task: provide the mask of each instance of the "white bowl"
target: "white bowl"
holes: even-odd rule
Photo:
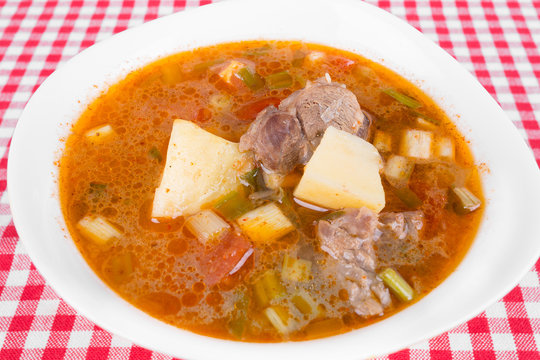
[[[36,92],[27,105],[17,125],[9,156],[8,175],[10,203],[17,230],[37,268],[63,299],[98,325],[143,346],[179,357],[203,359],[225,358],[246,359],[307,358],[311,359],[360,358],[394,351],[428,337],[434,336],[474,316],[508,292],[534,263],[540,252],[540,174],[531,152],[502,110],[474,78],[450,56],[410,26],[384,11],[359,1],[268,0],[260,1],[239,0],[221,3],[164,17],[121,33],[82,52],[53,73]],[[98,94],[133,70],[158,58],[184,50],[216,43],[247,39],[292,39],[328,45],[355,52],[381,63],[409,79],[431,96],[447,113],[470,142],[476,161],[490,169],[481,173],[487,202],[484,219],[473,245],[460,265],[444,282],[419,302],[383,321],[342,335],[307,342],[268,344],[242,343],[205,337],[160,322],[134,307],[115,294],[91,271],[67,233],[58,200],[58,169],[54,162],[59,159],[70,126]]]

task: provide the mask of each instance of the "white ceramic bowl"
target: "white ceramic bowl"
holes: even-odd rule
[[[502,110],[474,78],[450,56],[410,26],[384,11],[359,1],[268,0],[260,1],[239,0],[225,2],[165,17],[121,33],[82,52],[53,73],[36,92],[27,105],[17,125],[9,156],[8,177],[10,203],[17,230],[37,268],[63,299],[100,326],[145,347],[185,358],[209,359],[222,358],[247,359],[333,359],[360,358],[394,351],[425,338],[438,334],[472,317],[508,292],[534,263],[540,252],[540,174],[529,149]],[[62,153],[63,139],[69,134],[71,125],[94,97],[133,70],[158,58],[184,50],[217,43],[244,39],[291,39],[323,44],[353,51],[383,64],[411,80],[431,96],[448,113],[471,144],[476,161],[487,165],[490,171],[482,173],[487,204],[483,223],[470,250],[455,272],[425,298],[401,312],[376,324],[338,336],[308,342],[269,344],[240,343],[204,337],[160,322],[127,303],[101,282],[86,264],[67,232],[59,205],[57,184],[58,170],[54,163]]]

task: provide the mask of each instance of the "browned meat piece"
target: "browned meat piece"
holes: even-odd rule
[[[285,174],[293,170],[296,165],[305,161],[310,156],[308,144],[305,138],[298,120],[293,116],[270,106],[260,112],[248,130],[240,139],[240,150],[245,151],[252,150],[256,159],[262,163],[264,167],[271,171],[279,173]]]
[[[422,211],[408,211],[410,212],[394,213],[381,213],[379,216],[379,220],[380,224],[379,229],[382,231],[381,240],[390,240],[403,239],[407,237],[411,238],[411,241],[418,242],[419,238],[418,232],[423,228],[424,218]]]
[[[320,242],[321,249],[331,255],[337,262],[338,274],[342,281],[344,288],[349,292],[349,300],[356,313],[362,316],[373,316],[382,313],[384,308],[391,304],[389,292],[381,281],[376,275],[377,260],[373,246],[374,238],[378,235],[377,224],[377,214],[366,208],[344,209],[342,215],[332,220],[320,220],[317,227],[317,236]]]
[[[383,213],[379,215],[379,224],[380,237],[377,242],[377,254],[380,266],[399,266],[414,265],[426,258],[436,253],[442,256],[447,256],[444,244],[438,236],[420,240],[420,232],[424,230],[424,215],[422,211],[410,211],[412,212],[394,213]],[[418,246],[420,241],[422,241],[422,246]]]
[[[362,111],[355,95],[342,84],[331,82],[329,77],[319,79],[312,83],[310,83],[303,89],[296,92],[281,102],[279,109],[286,111],[298,118],[306,136],[312,145],[313,149],[317,147],[327,127],[332,126],[367,139],[371,123],[371,119],[365,115]]]
[[[366,208],[358,209],[346,209],[341,216],[331,221],[319,221],[318,226],[318,235],[320,242],[321,249],[328,253],[333,257],[338,260],[344,259],[348,261],[355,259],[363,265],[363,267],[373,271],[375,268],[375,256],[372,245],[372,238],[377,225],[377,214]]]

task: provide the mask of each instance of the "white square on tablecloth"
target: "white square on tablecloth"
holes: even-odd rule
[[[17,301],[6,300],[1,302],[0,311],[0,316],[3,317],[12,317],[15,315],[19,302]]]
[[[531,271],[527,272],[525,276],[520,280],[519,285],[523,287],[536,287],[540,286],[538,276],[535,272]]]
[[[524,302],[524,304],[527,314],[528,318],[532,319],[536,318],[540,318],[540,303],[536,302]]]
[[[35,311],[36,316],[56,315],[60,301],[59,299],[55,299],[53,300],[40,300],[37,307]]]
[[[85,348],[89,347],[93,332],[94,331],[71,331],[70,336],[67,347],[70,348]]]
[[[486,316],[489,318],[505,318],[507,315],[505,307],[503,302],[499,302],[492,305],[485,310]]]
[[[50,334],[50,331],[30,331],[28,334],[24,347],[27,349],[36,348],[45,348]]]
[[[24,270],[11,270],[8,275],[8,278],[6,279],[5,286],[9,287],[10,286],[25,286],[27,282],[30,270],[26,269]]]
[[[113,335],[111,339],[111,347],[116,347],[120,348],[125,347],[130,347],[132,344],[132,342],[122,337],[117,335]]]
[[[470,335],[465,333],[448,333],[449,340],[450,344],[450,347],[452,351],[472,351],[472,346],[470,338]]]
[[[491,335],[493,342],[493,346],[495,351],[515,351],[516,349],[514,339],[512,334],[504,333],[493,333]]]

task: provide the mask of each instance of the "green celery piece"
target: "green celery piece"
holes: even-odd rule
[[[270,301],[281,296],[285,295],[286,291],[284,287],[281,283],[276,273],[272,270],[267,270],[254,284],[254,292],[255,298],[260,307],[267,307],[270,303]]]
[[[402,104],[406,106],[411,108],[416,109],[422,106],[422,104],[416,100],[395,90],[396,89],[388,88],[390,89],[386,89],[382,90],[385,94],[393,98]]]
[[[247,318],[245,314],[239,314],[236,316],[227,323],[228,329],[231,334],[237,339],[242,339],[247,323]]]
[[[262,170],[261,168],[254,168],[254,169],[248,172],[241,176],[241,180],[243,181],[243,184],[247,184],[251,187],[253,188],[254,192],[258,192],[260,191],[267,190],[268,189],[265,184],[263,175]]]
[[[453,195],[454,199],[453,207],[455,212],[461,215],[467,214],[479,208],[482,204],[481,200],[477,197],[465,187],[451,187],[451,194]]]
[[[299,50],[296,50],[293,55],[292,65],[295,67],[301,67],[304,61],[306,55],[303,51]]]
[[[339,318],[328,318],[326,319],[312,322],[307,325],[303,330],[308,340],[320,337],[326,336],[337,333],[339,330],[343,329],[343,321]]]
[[[299,228],[301,224],[300,218],[294,208],[292,194],[282,188],[279,188],[279,195],[280,201],[279,199],[280,206],[279,206],[286,216],[296,228]]]
[[[228,220],[234,220],[244,214],[253,209],[253,204],[248,200],[243,191],[241,193],[237,191],[233,191],[228,194],[224,196],[215,203],[214,208],[223,216]]]
[[[345,211],[341,210],[337,210],[339,211],[335,211],[327,213],[320,218],[319,220],[331,221],[345,214]]]
[[[237,74],[242,81],[243,81],[245,85],[249,87],[251,90],[256,91],[264,87],[264,80],[257,72],[253,73],[246,67],[244,67],[239,70]]]
[[[228,329],[231,334],[236,338],[240,340],[242,338],[248,323],[247,312],[249,301],[244,292],[239,294],[240,298],[236,301],[234,305],[234,309],[232,313],[232,318],[227,324]]]
[[[223,63],[225,61],[222,59],[216,59],[196,64],[193,68],[192,73],[199,75],[207,71],[211,66]]]
[[[401,301],[406,302],[411,301],[414,297],[414,291],[408,283],[403,278],[398,272],[391,268],[387,268],[378,275],[383,281],[390,289]]]
[[[313,309],[311,304],[301,296],[300,295],[296,295],[291,298],[292,303],[296,306],[295,307],[301,312],[305,315],[310,315],[316,309]]]
[[[412,111],[412,112],[415,116],[420,117],[425,120],[437,126],[441,125],[440,124],[440,121],[431,117],[425,115],[421,113],[416,111]]]
[[[422,202],[416,194],[411,190],[407,187],[402,187],[404,188],[392,188],[397,197],[406,205],[410,208],[415,208],[421,205],[423,203]]]
[[[117,284],[126,282],[129,278],[134,269],[133,261],[131,253],[124,253],[119,255],[116,255],[106,261],[104,267],[104,272],[107,277],[115,283]]]
[[[291,86],[293,82],[293,78],[292,77],[287,71],[282,71],[284,72],[280,72],[269,75],[265,78],[267,86],[271,89],[277,89],[289,87]]]
[[[261,280],[259,280],[254,283],[253,288],[253,293],[255,300],[260,307],[264,308],[270,305],[270,300],[266,292],[264,284]]]
[[[250,49],[244,52],[244,56],[258,56],[267,54],[272,48],[273,47],[269,44],[266,44],[262,46],[256,48]]]
[[[149,156],[161,163],[163,159],[161,152],[154,146],[154,148],[153,146],[149,152]]]

